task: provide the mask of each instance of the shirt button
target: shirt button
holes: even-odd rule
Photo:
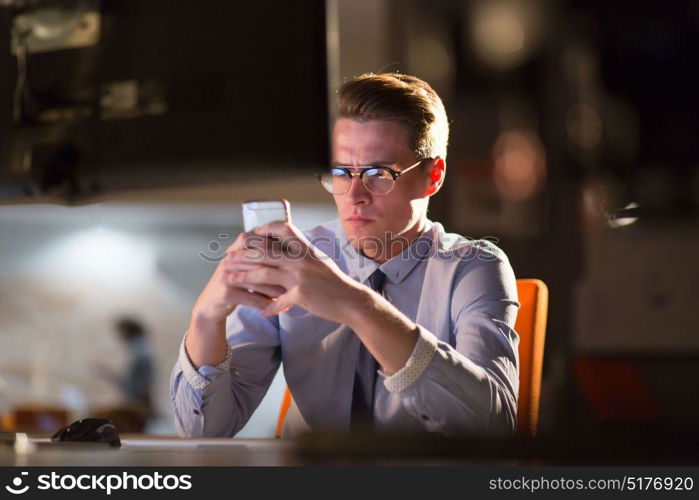
[[[200,415],[200,412],[199,411],[195,409],[194,411],[193,409],[193,413],[196,415]]]

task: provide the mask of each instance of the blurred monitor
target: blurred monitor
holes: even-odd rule
[[[5,0],[0,3],[0,201],[41,199],[69,202],[124,190],[176,187],[196,184],[258,180],[273,173],[315,172],[329,160],[327,66],[325,1],[281,2],[235,2],[226,0]]]

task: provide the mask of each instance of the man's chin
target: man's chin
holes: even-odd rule
[[[347,221],[342,221],[343,228],[348,239],[353,243],[355,247],[361,247],[365,241],[383,241],[384,236],[377,227],[376,221],[372,221],[364,224],[358,224]]]

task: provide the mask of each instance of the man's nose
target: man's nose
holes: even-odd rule
[[[354,176],[351,180],[350,187],[346,195],[348,199],[352,204],[367,203],[371,201],[371,193],[367,190],[359,176]]]

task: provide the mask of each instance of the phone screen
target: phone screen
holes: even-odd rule
[[[287,221],[289,213],[289,204],[287,200],[255,200],[242,203],[243,214],[244,230],[248,233],[257,227],[275,221]]]

